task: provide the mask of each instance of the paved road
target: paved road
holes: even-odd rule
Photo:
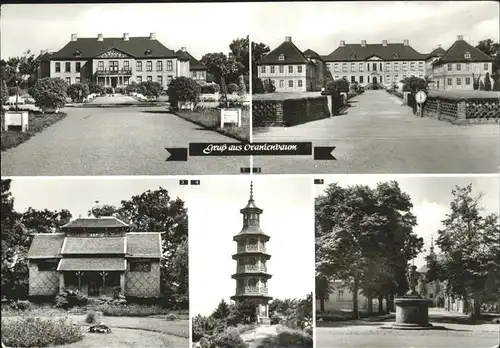
[[[315,173],[498,173],[500,157],[500,128],[498,124],[456,126],[444,121],[414,116],[409,107],[402,107],[400,100],[384,91],[376,90],[367,92],[352,99],[352,105],[344,115],[287,128],[271,128],[264,133],[254,128],[253,142],[296,141],[313,142],[313,146],[336,146],[334,153],[338,161],[314,161],[311,156],[263,156],[254,158],[253,165],[262,168],[262,173],[294,173],[298,174]]]
[[[165,147],[187,147],[190,142],[236,142],[236,140],[202,128],[165,111],[160,107],[123,107],[121,108],[68,108],[64,110],[68,115],[65,119],[53,125],[17,147],[2,153],[1,176],[118,175],[167,175],[240,174],[240,167],[249,167],[249,158],[241,156],[229,157],[190,157],[187,162],[166,162],[167,154]]]

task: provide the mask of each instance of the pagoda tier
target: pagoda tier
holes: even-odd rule
[[[240,210],[243,216],[243,228],[233,239],[237,244],[237,252],[231,257],[237,261],[236,273],[231,276],[236,280],[236,288],[235,295],[230,298],[236,301],[242,301],[249,300],[255,303],[257,316],[261,318],[268,318],[268,303],[272,298],[268,293],[267,281],[273,276],[268,273],[267,262],[272,256],[266,252],[266,244],[271,238],[263,232],[260,227],[260,214],[264,211],[257,207],[253,198],[253,185],[251,184],[249,201],[244,208]]]

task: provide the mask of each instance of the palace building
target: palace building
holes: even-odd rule
[[[156,39],[156,33],[151,33],[149,37],[130,37],[128,33],[124,33],[122,38],[105,38],[101,33],[95,38],[78,38],[76,34],[71,34],[71,40],[61,49],[50,56],[50,78],[61,78],[69,84],[90,81],[109,87],[124,87],[133,82],[140,83],[144,81],[156,81],[166,88],[171,80],[179,76],[191,77],[194,71],[201,81],[205,75],[197,73],[204,70],[202,65],[183,48],[176,52],[168,48]],[[191,62],[194,62],[194,68],[191,67]]]
[[[237,244],[237,252],[233,255],[233,259],[237,261],[237,268],[236,273],[231,277],[236,280],[236,290],[235,295],[230,298],[235,301],[249,301],[255,305],[256,314],[260,323],[270,324],[268,302],[273,298],[268,295],[268,289],[267,282],[272,277],[268,272],[266,263],[271,257],[266,251],[266,244],[271,238],[263,232],[260,227],[260,215],[264,211],[257,207],[254,201],[253,194],[253,186],[251,182],[250,191],[250,197],[246,206],[240,211],[243,216],[243,228],[233,239]]]
[[[317,91],[321,90],[325,72],[327,72],[325,63],[321,57],[315,52],[311,50],[307,50],[303,52],[293,43],[291,37],[287,36],[282,44],[262,58],[257,62],[258,72],[258,76],[262,81],[269,80],[275,87],[277,92],[294,92]]]
[[[35,234],[27,256],[29,263],[29,296],[54,296],[66,289],[76,289],[89,297],[106,296],[113,296],[114,289],[119,288],[122,295],[129,297],[146,298],[152,298],[160,296],[160,261],[162,257],[161,240],[161,232],[130,232],[130,226],[114,217],[101,217],[99,218],[78,218],[61,227],[61,233],[47,233]]]

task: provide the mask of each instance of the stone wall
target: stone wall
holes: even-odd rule
[[[49,296],[56,295],[59,290],[59,272],[55,271],[38,271],[38,263],[30,261],[29,264],[29,296]]]
[[[125,274],[125,296],[142,297],[140,298],[156,297],[160,296],[160,266],[159,261],[151,261],[151,272],[134,272],[127,270]]]

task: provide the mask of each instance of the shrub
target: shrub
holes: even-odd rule
[[[97,312],[93,311],[89,311],[87,314],[85,319],[86,323],[92,324],[97,322],[97,316],[98,318]]]
[[[18,309],[16,310],[24,311],[30,309],[31,309],[31,305],[30,301],[26,300],[20,300],[13,302],[12,305],[11,305],[13,309]]]
[[[349,83],[346,79],[342,78],[343,79],[339,79],[335,80],[335,82],[336,90],[340,92],[348,92],[349,90]]]
[[[413,76],[406,78],[402,80],[403,86],[402,90],[405,91],[409,91],[414,93],[419,90],[426,90],[427,88],[427,83],[425,79]]]
[[[100,94],[104,93],[104,86],[98,84],[94,82],[92,82],[88,84],[89,88],[89,93],[92,94],[96,94],[100,95]]]
[[[120,298],[120,295],[122,291],[122,288],[118,286],[119,287],[115,287],[112,289],[113,293],[113,297],[116,299]]]
[[[228,83],[227,89],[228,93],[232,94],[233,93],[237,92],[238,90],[238,85],[235,83],[230,83],[229,85]]]
[[[132,316],[141,317],[154,315],[165,314],[166,311],[159,306],[151,306],[129,305],[103,304],[95,307],[94,309],[103,313],[103,315],[110,316]]]
[[[166,316],[166,320],[171,321],[177,320],[177,315],[173,313],[171,313]]]
[[[220,91],[220,86],[216,84],[208,84],[210,85],[206,85],[202,87],[201,88],[201,93],[206,94],[212,94],[216,93]]]
[[[77,290],[65,289],[62,293],[57,295],[55,299],[55,307],[58,308],[68,309],[77,306],[83,306],[88,304],[88,298]]]
[[[125,89],[127,93],[131,94],[132,93],[137,92],[138,86],[138,84],[134,81],[127,85]]]
[[[272,93],[276,91],[276,87],[275,86],[270,79],[266,79],[264,82],[264,89],[266,93]]]
[[[83,102],[83,99],[87,97],[90,93],[90,91],[89,86],[83,83],[76,83],[69,86],[67,92],[68,96],[75,102]]]
[[[485,85],[483,81],[481,80],[480,79],[479,86],[479,90],[484,91],[485,89]]]
[[[493,78],[493,91],[500,91],[500,72],[497,71],[496,75]]]
[[[275,336],[267,337],[263,340],[259,346],[259,348],[275,348],[296,347],[313,348],[313,340],[312,336],[307,334],[300,330],[296,330],[287,328],[282,328],[279,333]]]
[[[17,87],[9,87],[8,90],[8,95],[11,96],[15,96],[17,93]]]
[[[236,329],[231,327],[224,331],[216,335],[213,340],[214,345],[219,348],[245,348],[249,346],[243,341]]]
[[[1,87],[1,103],[2,105],[6,103],[8,101],[9,97],[9,93],[5,80],[2,79],[0,89]]]
[[[148,81],[146,81],[139,84],[138,87],[137,91],[143,95],[149,97],[153,97],[158,98],[160,94],[163,89],[162,85],[158,82]]]
[[[254,78],[256,79],[252,79],[252,93],[255,94],[261,94],[265,93],[265,89],[261,79],[259,78]]]
[[[195,80],[185,77],[178,77],[171,81],[168,87],[167,94],[169,98],[170,104],[172,108],[177,109],[178,105],[178,102],[195,102],[198,98],[200,94],[201,90],[200,86]]]
[[[67,86],[66,82],[59,78],[50,78],[48,77],[37,80],[35,84],[31,90],[32,96],[35,100],[35,105],[43,109],[51,109],[60,108],[64,106],[66,101],[67,90],[68,86]]]
[[[6,346],[21,347],[45,347],[53,345],[62,345],[77,342],[83,339],[83,334],[79,326],[72,323],[65,318],[54,320],[43,320],[39,318],[27,317],[19,319],[10,319],[6,320],[2,319],[1,325],[2,329],[2,341]]]

